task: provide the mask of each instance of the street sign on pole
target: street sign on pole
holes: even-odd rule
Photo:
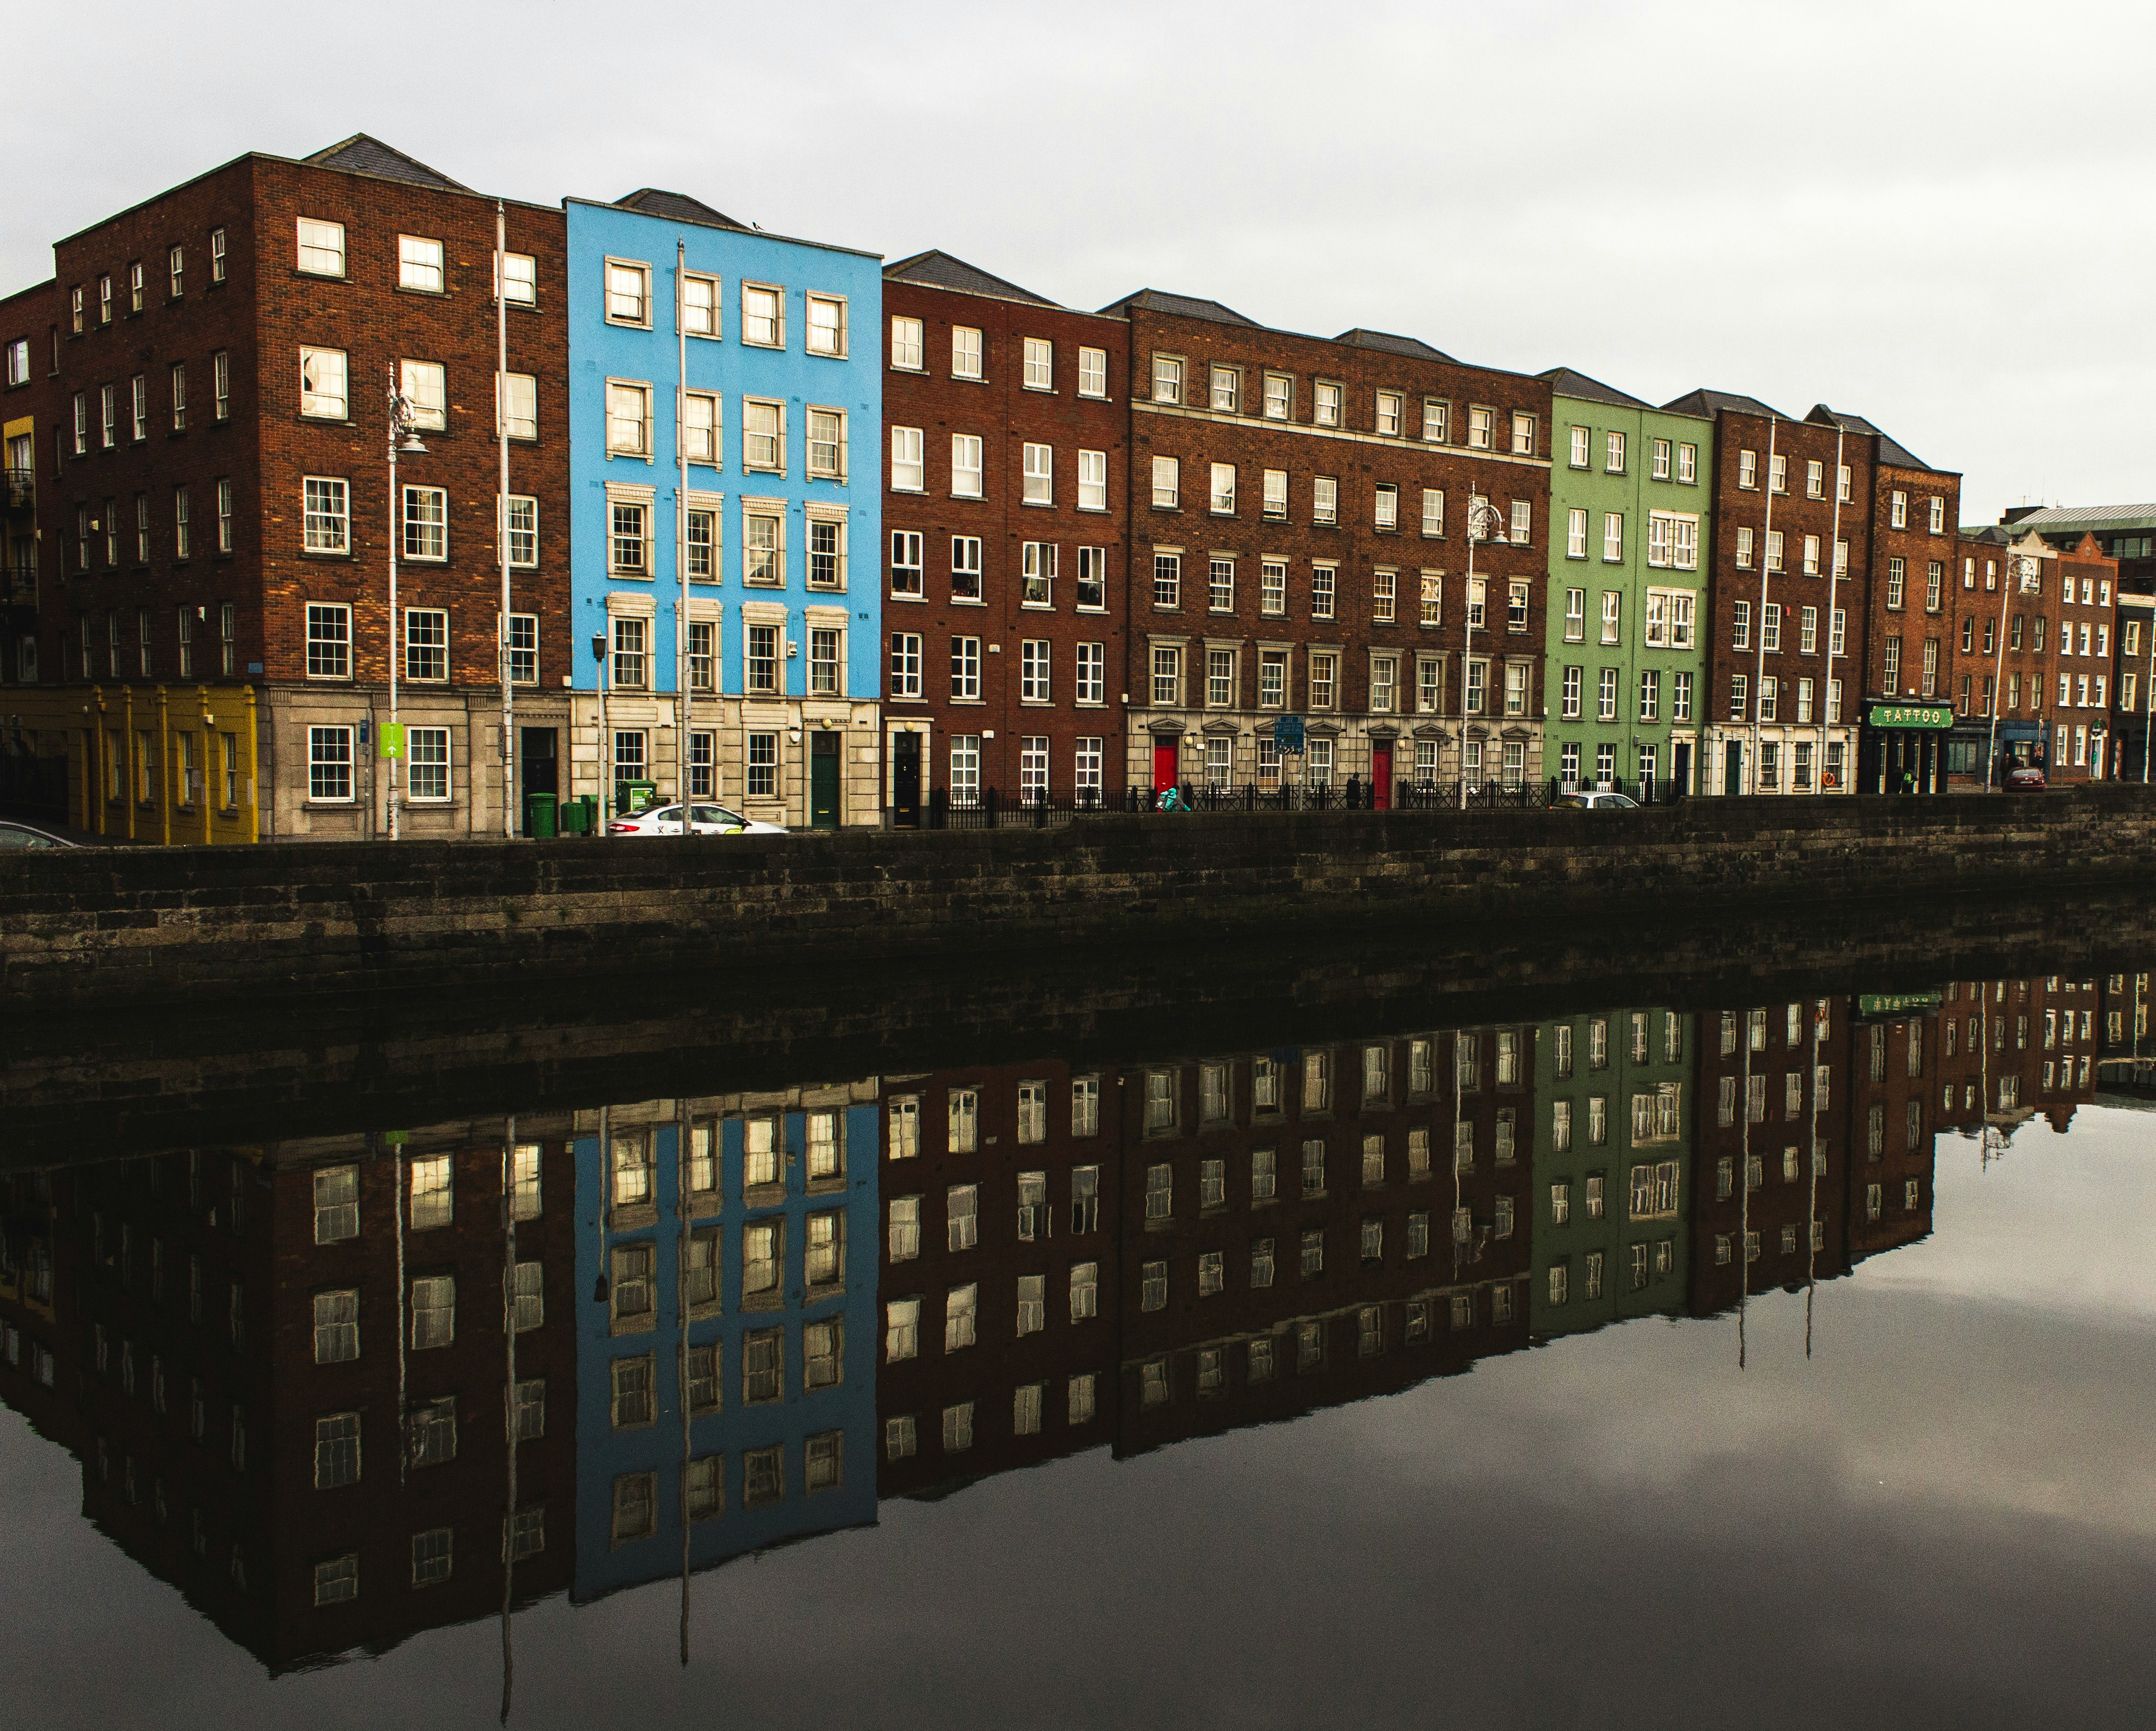
[[[1273,736],[1276,749],[1281,755],[1301,755],[1304,750],[1304,719],[1296,715],[1282,715],[1276,718],[1273,725]]]
[[[382,725],[380,731],[380,756],[385,760],[401,759],[404,754],[405,725],[399,723],[386,722]]]

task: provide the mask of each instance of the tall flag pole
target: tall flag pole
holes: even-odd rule
[[[513,840],[518,830],[514,729],[510,453],[508,431],[509,392],[507,360],[506,207],[498,200],[495,276],[497,310],[497,428],[500,477],[497,510],[497,532],[501,583],[498,663],[501,700],[501,747],[503,836]]]

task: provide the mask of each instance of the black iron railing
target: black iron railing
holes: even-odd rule
[[[29,509],[34,502],[34,472],[31,469],[10,467],[4,470],[5,507],[11,511]]]

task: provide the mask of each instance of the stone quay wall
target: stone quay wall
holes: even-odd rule
[[[2102,784],[2045,795],[1701,800],[1653,810],[1103,816],[1054,829],[502,842],[293,842],[240,849],[64,850],[0,858],[0,1007],[136,1006],[506,986],[543,992],[580,979],[701,970],[721,995],[730,978],[808,965],[829,970],[837,990],[854,964],[904,960],[1009,970],[1052,950],[1127,948],[1137,968],[1149,952],[1262,941],[1309,950],[1346,928],[1396,935],[1404,950],[1519,921],[1666,924],[1691,912],[1726,921],[1749,909],[1937,896],[2071,897],[2081,886],[2138,883],[2156,861],[2156,789]]]

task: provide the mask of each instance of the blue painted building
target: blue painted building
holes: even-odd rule
[[[881,821],[876,714],[880,689],[881,275],[878,256],[767,234],[682,195],[645,190],[612,204],[565,200],[568,246],[573,742],[568,791],[612,801],[617,783],[650,781],[661,798],[712,798],[761,820],[820,828]]]
[[[769,1094],[646,1103],[578,1113],[577,1123],[577,1479],[574,1597],[580,1601],[681,1570],[685,1522],[692,1570],[768,1546],[876,1518],[877,1087],[865,1082]],[[685,1119],[689,1164],[679,1161]]]

